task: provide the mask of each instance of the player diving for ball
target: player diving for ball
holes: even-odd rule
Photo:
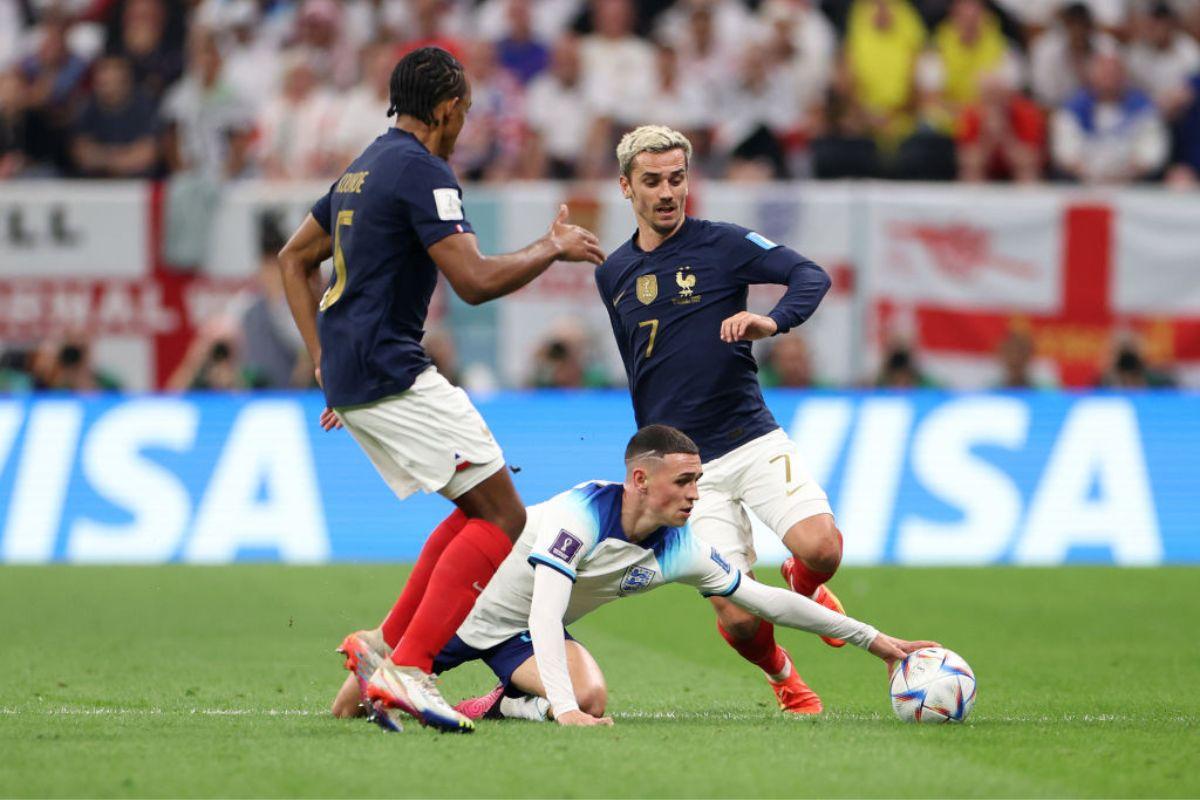
[[[620,191],[631,202],[638,230],[595,271],[595,280],[623,360],[638,426],[660,423],[677,427],[698,443],[704,474],[692,520],[692,531],[742,573],[749,573],[756,559],[747,507],[777,534],[791,554],[781,569],[792,590],[840,613],[843,606],[825,585],[841,562],[842,542],[826,494],[806,470],[798,448],[777,423],[762,398],[750,342],[788,331],[810,318],[831,284],[828,275],[814,262],[743,227],[685,216],[691,144],[684,135],[663,126],[643,126],[625,135],[617,146]],[[821,700],[802,680],[786,651],[775,643],[772,625],[757,618],[747,607],[717,593],[712,598],[721,635],[739,654],[765,672],[783,711],[820,714]],[[769,315],[747,312],[747,287],[752,284],[782,284],[787,290]],[[844,636],[821,637],[833,647],[842,647]]]
[[[715,549],[696,538],[689,520],[697,503],[703,468],[697,445],[681,431],[662,424],[641,428],[627,444],[625,483],[589,481],[528,509],[526,528],[458,631],[434,661],[435,672],[444,672],[470,660],[484,660],[501,682],[489,695],[459,704],[457,710],[475,719],[488,713],[535,719],[551,716],[564,725],[612,724],[604,715],[608,694],[603,675],[589,652],[563,627],[608,602],[675,582],[694,586],[706,597],[722,597],[748,613],[783,625],[849,641],[890,663],[932,643],[899,640],[793,592],[760,584],[726,561]],[[356,673],[348,677],[332,707],[337,716],[351,716],[359,712],[360,694],[375,665],[387,657],[377,632],[365,632],[348,640],[347,666]]]

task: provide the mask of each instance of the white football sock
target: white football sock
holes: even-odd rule
[[[539,722],[546,721],[550,705],[549,701],[544,698],[529,695],[517,698],[503,697],[500,702],[499,710],[504,718],[522,719]]]

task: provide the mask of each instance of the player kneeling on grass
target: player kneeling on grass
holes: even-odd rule
[[[891,662],[934,642],[898,640],[796,593],[760,584],[729,565],[714,549],[694,537],[687,522],[698,496],[701,463],[696,444],[677,428],[651,424],[637,432],[627,445],[625,483],[589,481],[529,509],[523,533],[455,635],[435,660],[434,670],[440,673],[472,660],[484,660],[501,682],[491,694],[459,704],[457,710],[474,718],[490,715],[543,719],[549,714],[563,725],[612,724],[604,715],[607,693],[602,673],[589,653],[563,627],[608,602],[676,581],[694,586],[706,597],[721,596],[771,622],[845,640]],[[373,631],[347,637],[347,667],[370,674],[367,662],[386,663],[386,647]],[[360,681],[349,677],[332,710],[341,717],[358,713]]]

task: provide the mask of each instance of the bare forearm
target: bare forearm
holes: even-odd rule
[[[521,250],[508,254],[493,256],[482,256],[474,273],[477,277],[473,292],[469,291],[470,296],[462,296],[468,303],[477,304],[510,294],[529,283],[544,272],[559,256],[558,248],[546,237],[542,237]]]
[[[280,260],[280,266],[285,295],[294,320],[303,339],[309,355],[315,366],[320,364],[321,349],[317,329],[318,301],[313,289],[314,283],[311,276],[315,269],[297,259]]]

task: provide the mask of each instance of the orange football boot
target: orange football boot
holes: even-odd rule
[[[786,678],[778,682],[768,678],[768,682],[774,691],[781,709],[785,712],[797,714],[814,715],[822,713],[823,705],[818,695],[806,685],[789,658],[790,673]]]
[[[817,590],[813,598],[814,602],[840,614],[845,615],[844,607],[833,592],[828,589],[823,583]],[[789,588],[794,590],[793,577],[795,562],[794,557],[789,557],[781,565],[781,574]],[[822,641],[832,647],[839,648],[846,644],[845,640],[831,637],[821,636]]]

